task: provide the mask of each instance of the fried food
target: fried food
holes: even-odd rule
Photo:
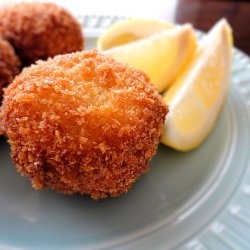
[[[17,57],[13,48],[9,43],[1,38],[0,39],[0,100],[1,102],[3,92],[2,89],[13,80],[13,79],[19,72],[20,62],[18,57]]]
[[[0,9],[0,34],[11,43],[24,66],[29,65],[39,59],[46,59],[53,56],[82,50],[83,48],[83,38],[80,25],[70,13],[64,9],[52,3],[16,3],[18,4],[3,5]]]
[[[1,112],[2,120],[1,128],[9,138],[12,152],[12,158],[20,173],[30,177],[34,188],[39,189],[49,186],[66,194],[80,193],[89,195],[95,199],[111,196],[117,196],[128,191],[137,178],[148,169],[148,163],[156,152],[167,108],[154,86],[150,84],[147,76],[140,71],[117,62],[109,57],[99,54],[95,51],[81,52],[58,56],[45,62],[41,61],[23,71],[6,90]]]

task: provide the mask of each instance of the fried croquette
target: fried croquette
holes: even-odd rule
[[[19,72],[20,62],[18,57],[17,57],[13,48],[8,42],[0,38],[0,103],[1,101],[3,92],[2,89],[13,80],[13,79]]]
[[[127,192],[139,176],[148,170],[148,163],[156,152],[165,116],[168,110],[161,97],[146,75],[140,71],[120,63],[95,51],[89,51],[57,56],[47,61],[40,61],[35,65],[24,69],[6,89],[1,112],[2,120],[1,128],[9,138],[13,161],[19,171],[23,175],[29,176],[35,189],[40,189],[47,186],[67,194],[80,193],[89,195],[94,199],[116,196]]]
[[[3,5],[0,9],[0,34],[11,43],[24,66],[29,65],[39,59],[47,59],[48,57],[52,57],[59,54],[63,54],[83,50],[83,37],[80,25],[70,13],[64,9],[52,3],[16,3],[18,4]]]

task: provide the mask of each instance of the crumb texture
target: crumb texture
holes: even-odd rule
[[[2,120],[0,127],[9,138],[12,152],[12,158],[20,173],[31,178],[33,186],[38,189],[48,186],[67,194],[79,193],[88,194],[95,199],[116,196],[128,191],[131,186],[140,175],[148,170],[148,163],[156,152],[167,108],[155,88],[144,73],[117,62],[106,56],[99,54],[95,51],[79,52],[56,57],[45,62],[41,61],[23,71],[6,90],[1,113]]]
[[[3,93],[2,88],[4,87],[12,81],[15,76],[19,73],[20,62],[18,57],[17,57],[13,48],[9,43],[1,38],[0,39],[0,101]]]
[[[0,11],[0,33],[2,37],[10,42],[14,48],[17,54],[20,58],[23,66],[29,65],[39,59],[47,59],[48,57],[52,57],[58,54],[63,54],[82,50],[83,46],[83,38],[80,25],[72,15],[66,10],[52,3],[18,3],[16,4],[10,4],[1,6]]]

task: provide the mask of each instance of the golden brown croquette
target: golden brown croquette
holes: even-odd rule
[[[2,108],[2,129],[9,138],[12,154],[12,158],[20,173],[30,177],[34,188],[38,189],[48,186],[67,194],[79,193],[91,195],[94,199],[117,196],[128,191],[131,186],[140,175],[148,170],[148,163],[156,152],[167,108],[154,86],[150,84],[147,76],[140,71],[117,62],[109,57],[99,54],[95,51],[81,52],[58,56],[47,61],[40,61],[35,65],[25,69],[6,89]]]
[[[3,91],[2,92],[3,87],[7,86],[19,72],[20,62],[14,51],[13,47],[6,41],[1,38],[0,39],[0,102],[1,102]]]
[[[46,59],[53,56],[82,50],[83,48],[83,38],[80,25],[70,13],[64,9],[52,3],[18,3],[16,4],[3,5],[0,9],[0,34],[11,43],[24,66],[29,65],[39,59]]]

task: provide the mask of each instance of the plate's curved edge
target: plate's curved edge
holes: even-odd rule
[[[226,224],[220,216],[220,219],[213,221],[209,227],[198,235],[184,243],[179,249],[209,249],[214,246],[209,245],[212,242],[207,240],[207,230],[210,234],[210,238],[213,238],[226,248],[241,249],[241,247],[250,248],[250,243],[248,238]],[[241,96],[242,96],[246,107],[245,110],[247,114],[247,119],[250,124],[250,59],[246,53],[237,48],[233,48],[233,59],[240,63],[240,67],[236,68],[232,67],[232,73],[234,74],[232,78],[232,83],[236,88]],[[250,215],[250,207],[243,206],[236,202],[237,198],[242,195],[249,199],[250,197],[250,166],[248,160],[248,174],[246,175],[242,184],[234,198],[230,205],[224,213],[226,217],[234,217],[233,219],[240,221],[246,225],[250,229],[250,220],[246,215]],[[89,37],[96,37],[102,33],[109,26],[121,20],[127,19],[131,17],[109,16],[98,16],[89,15],[85,16],[79,16],[78,19],[84,27],[84,33]],[[249,72],[246,78],[240,80],[237,76],[242,73],[247,71],[249,68]],[[202,38],[204,34],[202,31],[196,31],[198,39]]]
[[[77,19],[83,28],[83,30],[84,34],[88,37],[96,37],[100,35],[104,30],[113,24],[119,21],[124,20],[129,18],[131,17],[121,16],[120,16],[100,15],[79,15],[78,14]]]
[[[207,228],[196,237],[188,242],[182,249],[213,249],[213,242],[218,242],[224,249],[250,249],[250,240],[249,236],[250,230],[250,158],[248,154],[248,158],[246,164],[246,172],[242,179],[241,185],[238,187],[226,207]],[[245,53],[235,47],[233,50],[233,59],[237,61],[237,68],[232,67],[232,72],[233,76],[232,79],[233,91],[236,90],[243,99],[247,124],[250,124],[250,58]],[[250,145],[249,130],[248,131],[248,145]]]
[[[250,195],[250,161],[248,155],[248,160],[246,163],[246,172],[241,184],[235,191],[235,193],[228,203],[226,207],[209,226],[198,235],[184,244],[180,249],[214,249],[216,242],[226,249],[250,249],[250,239],[248,236],[250,232],[250,205],[249,201]],[[233,47],[233,61],[236,60],[238,64],[232,66],[232,83],[233,87],[232,91],[237,91],[242,98],[244,105],[246,117],[246,121],[250,124],[250,59],[248,55],[239,49]],[[231,224],[236,223],[239,226],[235,228]],[[203,36],[203,32],[197,31],[202,36]],[[248,146],[250,140],[248,139]],[[248,132],[248,136],[249,138],[249,130]],[[239,231],[240,226],[241,230]]]

